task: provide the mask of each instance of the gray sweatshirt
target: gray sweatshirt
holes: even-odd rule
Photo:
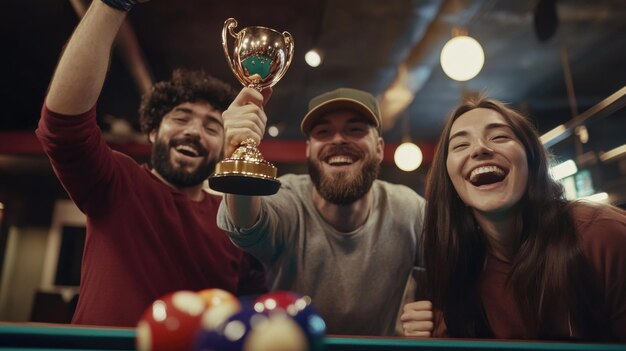
[[[226,231],[235,245],[257,257],[265,266],[270,290],[287,290],[310,296],[315,308],[325,320],[328,334],[373,335],[393,335],[396,321],[406,283],[417,257],[417,241],[422,231],[425,200],[408,187],[376,180],[371,189],[373,196],[373,206],[365,224],[353,232],[340,232],[328,224],[319,214],[312,201],[312,183],[309,176],[288,174],[280,178],[282,185],[278,193],[272,196],[262,197],[260,218],[251,228],[243,229],[235,227],[229,217],[224,199],[218,213],[218,226]]]

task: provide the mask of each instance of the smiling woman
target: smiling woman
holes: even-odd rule
[[[469,337],[489,337],[515,339],[626,340],[626,252],[626,213],[616,208],[564,200],[562,189],[548,174],[548,156],[535,130],[526,118],[498,101],[482,98],[464,101],[452,114],[441,136],[428,179],[426,193],[428,201],[425,218],[424,250],[429,287],[432,295],[435,324],[434,336]]]
[[[448,174],[460,198],[478,213],[492,214],[500,213],[518,205],[524,193],[528,176],[527,158],[523,145],[503,116],[495,110],[486,108],[476,108],[460,115],[451,126],[448,148],[448,155],[446,163]]]

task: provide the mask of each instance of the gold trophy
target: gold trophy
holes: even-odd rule
[[[289,66],[293,55],[294,43],[291,34],[287,32],[280,33],[272,29],[258,26],[248,27],[243,29],[236,34],[233,29],[237,26],[237,20],[230,18],[225,21],[222,33],[222,43],[229,66],[239,81],[245,86],[261,90],[274,85],[282,78]],[[280,182],[276,179],[277,173],[276,167],[266,161],[258,150],[255,140],[249,138],[242,142],[232,155],[219,162],[215,168],[215,172],[209,179],[209,186],[214,190],[226,193],[244,195],[271,195],[276,193],[280,187]],[[229,53],[227,33],[234,37],[233,52],[232,58]]]

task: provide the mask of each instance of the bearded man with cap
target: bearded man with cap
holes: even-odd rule
[[[309,173],[302,175],[287,174],[279,178],[282,184],[277,194],[263,197],[226,194],[218,212],[218,224],[237,246],[257,257],[265,265],[268,284],[271,290],[287,290],[310,296],[314,306],[325,320],[328,334],[373,335],[393,335],[407,282],[414,264],[421,261],[416,248],[422,229],[425,200],[408,187],[377,180],[384,147],[381,131],[381,116],[377,100],[369,93],[355,89],[341,88],[313,98],[301,124],[301,130],[308,137],[306,151]],[[265,129],[265,118],[250,112],[250,105],[263,106],[269,96],[250,90],[246,96],[243,91],[223,115],[225,128],[227,154],[244,139],[250,137],[259,142]]]

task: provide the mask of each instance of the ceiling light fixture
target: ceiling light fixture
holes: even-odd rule
[[[583,125],[582,125],[575,128],[575,134],[578,138],[578,139],[582,144],[586,144],[589,140],[589,136],[588,129]]]
[[[268,134],[272,137],[276,137],[279,135],[279,131],[280,132],[278,127],[274,125],[270,125],[267,130]]]
[[[310,50],[305,54],[305,60],[308,65],[315,68],[319,66],[323,61],[323,56],[320,50],[315,48],[314,48]]]
[[[465,32],[455,28],[453,31],[453,38],[448,41],[441,50],[440,60],[443,71],[451,78],[457,81],[466,81],[475,77],[481,70],[484,64],[485,57],[482,47],[478,41],[471,37],[467,36]]]
[[[621,157],[626,156],[626,144],[621,145],[615,148],[605,152],[601,152],[599,157],[601,161],[606,162],[614,160]]]
[[[423,153],[419,147],[411,141],[410,134],[410,124],[409,115],[405,113],[403,121],[403,134],[404,132],[403,141],[396,149],[394,153],[394,161],[397,167],[402,170],[408,172],[416,170],[421,164],[423,160]]]
[[[398,168],[404,171],[409,172],[417,169],[421,164],[423,160],[423,154],[420,148],[415,144],[409,141],[407,141],[399,145],[394,154],[394,161]]]

